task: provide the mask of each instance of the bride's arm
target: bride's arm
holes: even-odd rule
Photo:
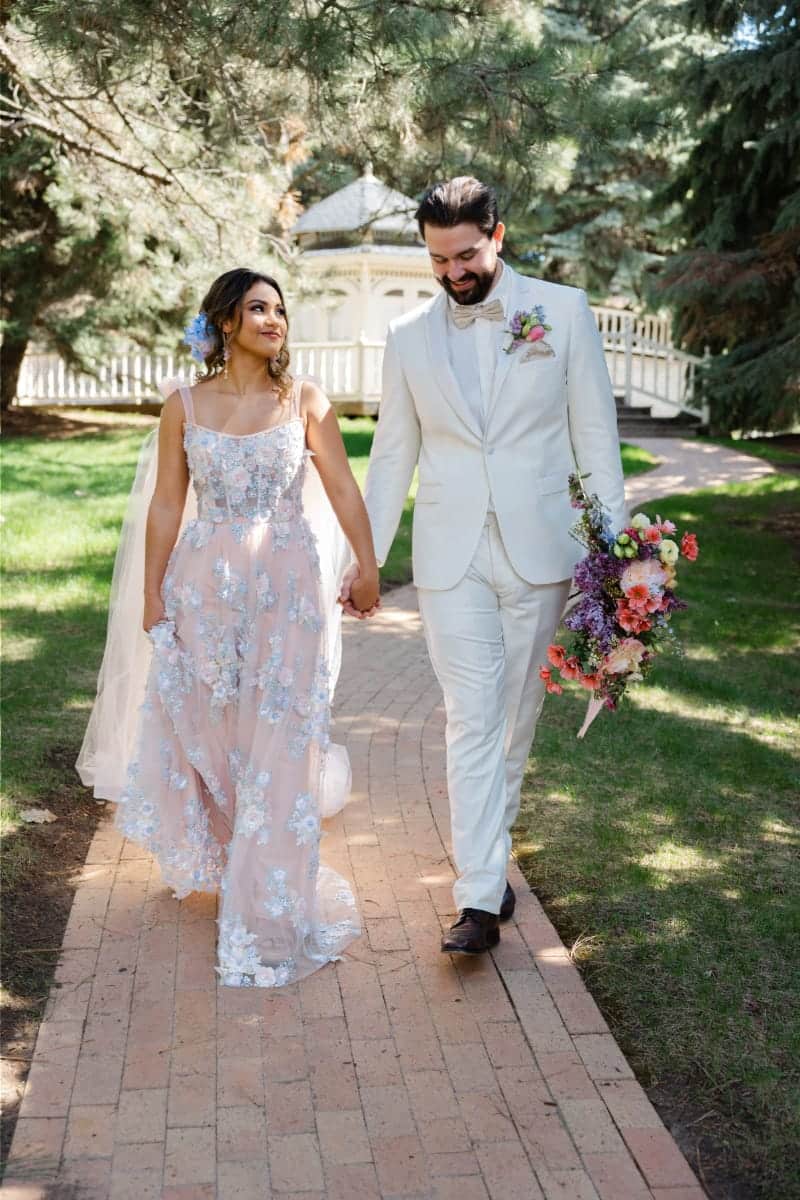
[[[369,520],[362,496],[351,470],[334,410],[325,394],[313,383],[304,381],[301,398],[301,412],[306,420],[306,437],[308,446],[314,455],[314,463],[338,521],[349,542],[358,564],[358,575],[351,587],[351,596],[356,608],[361,611],[371,611],[379,602],[379,575]]]
[[[165,616],[161,593],[161,587],[169,558],[177,538],[184,508],[189,479],[188,467],[183,446],[183,406],[178,393],[174,393],[164,402],[159,429],[158,444],[158,469],[154,493],[149,507],[146,528],[144,585],[144,629],[148,630]]]

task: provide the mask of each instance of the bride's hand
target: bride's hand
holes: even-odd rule
[[[372,615],[380,605],[379,579],[376,574],[374,577],[366,577],[359,576],[353,580],[350,586],[350,601],[358,614],[363,616]]]
[[[354,602],[351,595],[353,584],[359,579],[360,569],[357,563],[353,563],[347,569],[343,577],[338,600],[344,612],[353,617],[361,619],[372,615],[380,603],[379,598],[372,608],[362,611]]]
[[[143,625],[143,629],[148,634],[155,625],[166,618],[163,602],[160,596],[148,597],[146,595],[144,604]]]

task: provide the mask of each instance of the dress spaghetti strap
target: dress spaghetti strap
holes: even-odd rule
[[[195,423],[192,395],[189,387],[181,383],[178,388],[183,405],[186,420],[191,424]]]

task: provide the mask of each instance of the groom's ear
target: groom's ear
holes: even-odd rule
[[[501,222],[499,222],[491,236],[495,243],[495,247],[498,254],[502,251],[503,242],[506,229],[505,225]]]

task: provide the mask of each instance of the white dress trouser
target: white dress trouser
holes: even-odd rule
[[[515,571],[507,557],[494,513],[488,515],[472,564],[458,585],[448,590],[418,589],[419,605],[431,661],[445,697],[447,773],[454,861],[459,875],[453,889],[457,909],[471,907],[498,914],[505,884],[512,828],[518,814],[522,779],[545,689],[538,673],[556,630],[568,596],[570,579],[543,585],[528,584]]]

